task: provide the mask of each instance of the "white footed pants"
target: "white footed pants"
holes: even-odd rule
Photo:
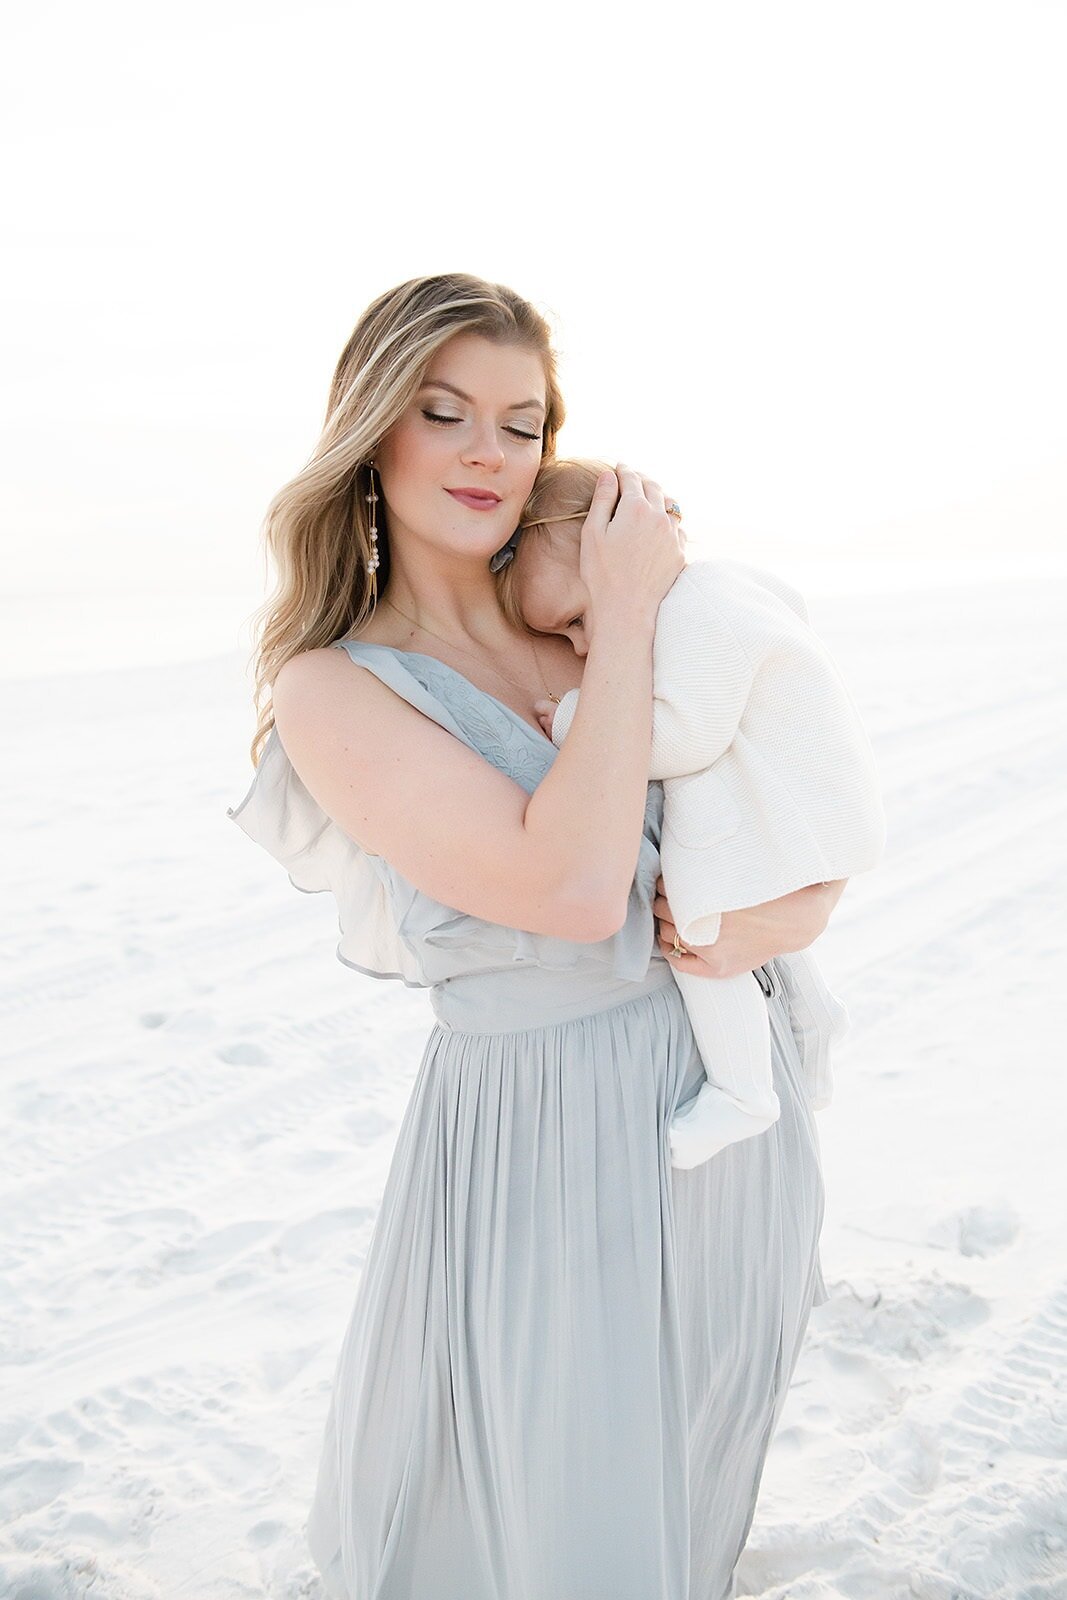
[[[697,1095],[676,1112],[670,1126],[671,1165],[690,1169],[711,1157],[727,1145],[763,1132],[777,1120],[781,1108],[772,1082],[769,1025],[765,994],[754,972],[727,979],[704,978],[674,971],[708,1078]],[[774,970],[784,992],[810,1103],[816,1112],[826,1108],[833,1095],[831,1045],[848,1032],[848,1009],[828,989],[813,957],[806,951],[775,957]]]
[[[690,1168],[704,1162],[726,1145],[761,1133],[780,1117],[780,1104],[772,1082],[769,1019],[765,997],[753,973],[747,972],[732,978],[704,978],[676,971],[674,977],[681,991],[708,1078],[695,1097],[677,1111],[670,1125],[671,1160],[673,1166]]]

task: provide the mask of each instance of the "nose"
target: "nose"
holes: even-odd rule
[[[503,465],[506,458],[493,421],[487,420],[481,424],[475,423],[469,440],[462,453],[462,458],[465,462],[495,469]]]

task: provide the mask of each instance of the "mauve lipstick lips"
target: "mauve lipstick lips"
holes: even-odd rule
[[[496,507],[500,502],[500,498],[490,491],[478,492],[448,489],[447,491],[452,497],[471,509],[486,510]]]

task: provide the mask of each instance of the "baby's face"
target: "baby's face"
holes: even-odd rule
[[[541,633],[558,634],[569,639],[577,655],[583,657],[587,654],[589,639],[589,592],[580,575],[580,532],[584,517],[576,517],[572,522],[555,523],[553,540],[520,538],[515,555],[515,579],[519,603],[526,624]]]

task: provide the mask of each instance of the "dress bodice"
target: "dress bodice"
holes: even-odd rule
[[[339,912],[338,959],[361,972],[432,989],[476,974],[509,973],[526,966],[571,974],[576,996],[602,985],[614,992],[620,983],[645,981],[651,961],[665,961],[655,945],[654,903],[664,794],[660,783],[649,784],[642,837],[625,922],[614,935],[596,944],[580,943],[492,923],[436,902],[408,882],[386,859],[363,850],[322,810],[301,782],[272,728],[248,793],[227,815],[283,865],[295,887],[305,892],[333,892]],[[334,645],[532,794],[558,754],[552,743],[509,707],[436,658],[378,644],[343,639]],[[432,805],[431,790],[412,801]]]

